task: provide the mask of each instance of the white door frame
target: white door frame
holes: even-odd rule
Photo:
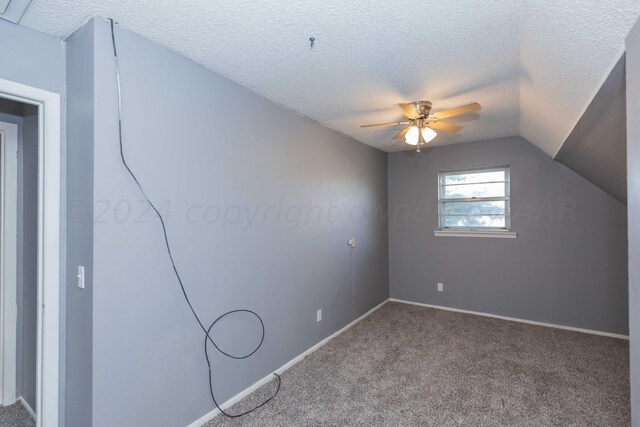
[[[0,121],[0,237],[0,299],[1,303],[0,310],[0,404],[8,405],[16,402],[17,330],[17,169],[18,125]]]
[[[60,343],[60,266],[61,192],[61,106],[59,94],[0,79],[0,96],[33,105],[38,107],[39,130],[38,135],[38,286],[37,361],[36,426],[41,427],[57,427],[59,423]]]

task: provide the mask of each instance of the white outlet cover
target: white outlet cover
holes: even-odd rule
[[[320,309],[318,310],[317,311],[317,322],[321,322],[322,318],[322,310]]]
[[[439,292],[443,292],[443,283],[438,283],[437,286],[437,288]]]

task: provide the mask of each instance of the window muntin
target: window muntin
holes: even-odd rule
[[[461,171],[439,172],[439,229],[472,230],[510,230],[510,187],[509,166]]]

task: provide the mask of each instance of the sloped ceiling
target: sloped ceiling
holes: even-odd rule
[[[625,57],[623,56],[618,62],[599,90],[554,159],[561,162],[622,203],[627,204],[627,166],[626,147],[627,143],[626,122],[626,90]]]
[[[388,128],[360,129],[361,124],[401,119],[396,103],[425,99],[433,101],[435,111],[475,101],[484,106],[480,114],[458,118],[464,129],[454,138],[437,137],[435,144],[457,143],[506,136],[521,135],[554,157],[623,51],[624,38],[640,13],[640,0],[506,0],[480,1],[458,0],[395,0],[364,2],[337,0],[225,0],[34,0],[20,23],[64,39],[93,15],[111,17],[129,29],[247,87],[272,100],[372,146],[388,151],[404,150],[407,145],[389,140],[398,129]],[[310,47],[309,37],[315,37],[315,47]]]

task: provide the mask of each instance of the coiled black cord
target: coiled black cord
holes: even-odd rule
[[[221,315],[206,328],[197,314],[189,298],[173,257],[165,223],[163,218],[159,211],[147,195],[143,187],[136,176],[127,163],[123,151],[121,84],[117,51],[114,28],[114,20],[109,18],[110,24],[114,58],[116,72],[118,107],[118,129],[120,154],[122,162],[129,174],[136,184],[146,201],[153,210],[158,218],[161,225],[166,248],[173,270],[185,299],[196,321],[204,333],[204,350],[208,368],[209,388],[212,400],[219,411],[226,416],[232,418],[237,418],[248,414],[263,406],[272,400],[279,393],[281,382],[281,377],[275,372],[272,374],[278,379],[277,388],[273,395],[258,405],[251,409],[237,414],[229,414],[222,409],[216,400],[213,389],[212,367],[209,355],[208,346],[209,342],[223,355],[236,360],[245,359],[255,354],[262,345],[265,337],[265,326],[261,317],[253,311],[248,309],[238,309],[229,311]],[[236,313],[245,313],[256,317],[260,323],[262,332],[260,341],[256,347],[250,352],[244,355],[233,355],[222,350],[211,337],[210,333],[213,327],[226,316]]]

